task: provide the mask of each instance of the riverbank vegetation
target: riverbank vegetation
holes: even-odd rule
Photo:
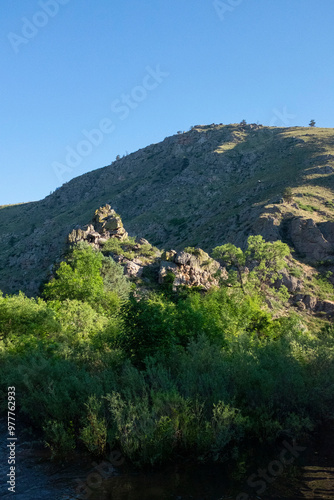
[[[121,266],[86,245],[73,248],[39,298],[28,298],[24,295],[0,296],[0,369],[2,410],[6,411],[6,390],[9,385],[16,387],[19,420],[39,432],[55,456],[68,456],[76,448],[84,448],[94,455],[102,456],[115,447],[119,448],[128,461],[138,466],[166,463],[177,456],[186,456],[200,461],[238,459],[247,442],[273,443],[282,432],[297,438],[325,419],[334,417],[334,328],[329,324],[311,331],[305,327],[299,316],[291,314],[275,318],[265,304],[262,286],[257,286],[255,272],[249,289],[240,286],[235,270],[235,280],[205,293],[190,289],[173,290],[172,284],[154,292],[138,293],[123,274]]]

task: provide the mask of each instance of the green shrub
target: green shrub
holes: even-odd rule
[[[319,298],[323,300],[333,300],[334,298],[334,287],[331,282],[328,281],[328,279],[332,274],[331,270],[324,274],[318,274],[315,278],[314,276],[313,281],[316,286],[316,293]]]
[[[17,295],[4,297],[0,291],[0,339],[11,339],[25,335],[33,335],[37,338],[44,338],[60,331],[60,326],[57,321],[55,313],[49,308],[46,303],[41,299],[28,298],[21,292]]]
[[[112,279],[111,265],[107,262],[105,266],[106,287],[102,275],[104,258],[102,254],[96,251],[89,245],[78,245],[73,247],[67,258],[67,262],[61,262],[59,267],[51,281],[45,285],[43,294],[46,299],[52,301],[57,301],[74,300],[86,302],[99,312],[105,312],[110,315],[115,313],[119,310],[120,304],[120,300],[115,290],[110,290]]]
[[[130,237],[124,240],[120,240],[116,238],[111,238],[106,242],[104,243],[103,248],[103,253],[112,253],[116,255],[124,255],[127,259],[132,260],[135,256],[135,252],[131,250],[136,244],[134,237]]]
[[[45,435],[45,442],[47,446],[51,449],[52,454],[52,458],[67,458],[74,450],[76,446],[75,437],[72,423],[70,421],[69,427],[66,429],[63,422],[58,422],[55,420],[48,420],[43,428]]]
[[[301,209],[312,213],[317,211],[318,209],[316,207],[309,205],[304,204],[300,202],[297,202],[298,207]]]
[[[301,278],[303,274],[303,273],[302,269],[296,266],[294,267],[289,268],[289,274],[297,278]]]
[[[84,443],[89,451],[94,455],[101,456],[105,453],[107,441],[107,427],[106,422],[104,418],[99,418],[99,414],[101,409],[101,402],[98,401],[95,395],[90,397],[86,405],[87,409],[86,425],[81,429],[81,439]]]
[[[114,261],[111,257],[105,257],[102,262],[102,266],[101,273],[103,280],[104,286],[106,291],[115,292],[121,298],[121,302],[125,302],[128,298],[130,293],[131,287],[131,283],[128,278],[124,274],[123,267],[119,264]]]

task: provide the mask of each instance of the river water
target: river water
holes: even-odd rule
[[[125,463],[116,468],[108,461],[94,461],[90,456],[77,454],[69,462],[63,463],[50,461],[50,453],[43,443],[18,430],[16,450],[16,485],[15,494],[8,491],[7,476],[9,472],[7,438],[7,423],[0,419],[0,500],[29,500],[220,500],[224,499],[241,500],[260,498],[264,500],[277,498],[288,500],[323,499],[334,500],[334,427],[333,422],[324,427],[312,442],[300,452],[300,467],[296,470],[297,459],[282,476],[271,477],[270,484],[266,484],[266,490],[258,494],[255,487],[250,491],[246,484],[250,474],[266,466],[267,470],[277,469],[277,459],[279,450],[271,450],[270,455],[259,457],[259,449],[256,454],[257,458],[237,481],[231,481],[225,464],[210,464],[196,465],[189,462],[180,462],[166,466],[159,471],[147,472],[131,470]],[[117,460],[111,460],[117,465]]]
[[[125,464],[115,468],[109,461],[96,461],[86,456],[75,455],[75,458],[64,464],[50,461],[50,453],[41,441],[37,441],[18,430],[17,435],[15,472],[16,476],[15,495],[8,490],[9,484],[7,483],[9,470],[8,459],[9,451],[7,446],[8,438],[6,422],[1,419],[0,424],[0,498],[5,500],[9,499],[22,500],[161,500],[216,500],[224,498],[236,498],[229,495],[232,485],[227,478],[225,465],[195,465],[188,463],[172,464],[156,472],[140,472],[129,469]]]

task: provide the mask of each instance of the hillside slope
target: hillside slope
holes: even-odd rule
[[[264,127],[255,125],[212,125],[193,127],[191,131],[169,137],[160,143],[151,145],[113,163],[72,180],[41,201],[11,206],[0,207],[0,289],[9,294],[23,289],[28,294],[36,293],[40,284],[47,276],[52,263],[60,257],[65,247],[67,235],[76,227],[89,223],[96,208],[108,203],[120,214],[130,235],[138,235],[161,247],[180,249],[186,246],[199,246],[207,251],[229,241],[243,247],[249,234],[261,234],[268,240],[283,239],[296,250],[296,256],[309,262],[326,261],[330,264],[334,250],[334,129],[306,128],[297,127],[289,128]],[[286,187],[292,187],[293,197],[287,201],[281,198]]]

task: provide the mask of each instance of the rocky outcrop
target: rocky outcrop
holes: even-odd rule
[[[253,233],[262,235],[266,241],[275,241],[280,239],[280,220],[273,214],[268,215],[264,215],[258,218],[253,226]]]
[[[86,241],[91,244],[98,246],[103,245],[109,238],[116,238],[120,240],[124,240],[128,237],[128,233],[125,230],[120,216],[107,204],[107,205],[96,210],[93,219],[93,223],[80,228],[75,229],[69,234],[68,239],[69,243],[77,243],[81,241]]]
[[[125,263],[124,268],[124,274],[130,278],[138,278],[142,276],[144,267],[132,261],[129,261]]]
[[[289,237],[298,253],[301,254],[310,261],[315,262],[324,259],[333,252],[333,246],[325,237],[321,230],[321,226],[317,225],[313,219],[307,219],[300,217],[295,217],[290,222],[288,232],[289,230]]]
[[[314,313],[318,313],[323,314],[330,318],[334,316],[334,302],[329,300],[321,300],[314,296],[307,294],[298,293],[294,296],[292,300],[293,304],[301,310],[307,310]]]
[[[219,286],[219,277],[228,277],[225,268],[221,267],[219,263],[210,258],[208,254],[201,249],[189,248],[185,251],[177,252],[175,250],[165,251],[162,256],[160,251],[152,246],[145,238],[137,238],[134,243],[128,240],[128,234],[125,230],[120,217],[110,206],[106,205],[95,212],[92,223],[82,228],[73,229],[67,240],[72,244],[84,241],[103,251],[104,245],[110,238],[116,238],[122,242],[124,254],[109,252],[116,262],[123,266],[124,274],[135,281],[142,277],[145,267],[155,266],[159,265],[158,282],[161,284],[165,283],[168,276],[173,274],[173,285],[174,289],[181,285],[198,287],[207,290],[213,286]]]
[[[167,278],[172,275],[174,289],[182,285],[187,286],[195,286],[207,290],[214,286],[219,286],[219,278],[227,279],[228,276],[225,268],[222,268],[218,262],[211,259],[207,253],[200,249],[191,249],[191,253],[187,251],[176,252],[172,250],[163,254],[160,266],[159,275],[159,284],[165,283]]]

